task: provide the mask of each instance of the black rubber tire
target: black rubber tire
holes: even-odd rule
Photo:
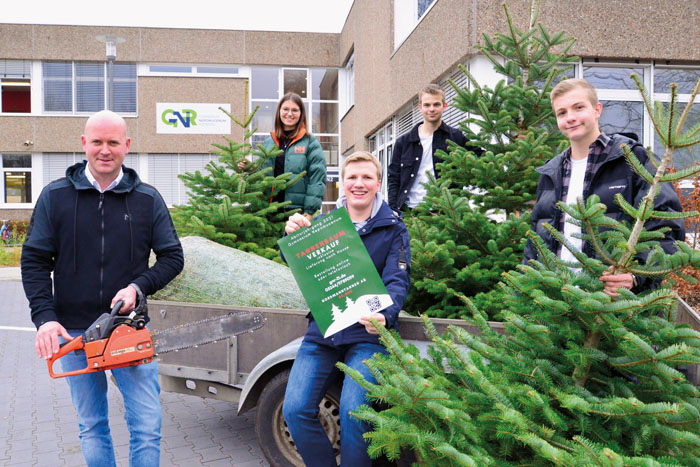
[[[304,467],[304,463],[297,452],[282,416],[282,409],[287,382],[289,378],[290,370],[286,369],[272,378],[266,385],[258,399],[255,429],[257,438],[262,451],[271,466],[276,467]],[[340,391],[338,385],[333,385],[321,402],[319,416],[332,444],[337,453],[337,460],[339,463],[339,438],[340,434],[339,413],[339,399]]]

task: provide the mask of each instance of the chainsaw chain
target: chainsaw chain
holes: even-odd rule
[[[152,338],[156,341],[154,348],[154,356],[166,353],[192,348],[196,348],[201,345],[205,345],[226,339],[234,336],[228,336],[210,340],[194,345],[184,345],[180,347],[172,348],[168,350],[159,352],[157,342],[157,336],[161,336],[174,333],[176,331],[180,331],[185,328],[192,327],[205,323],[219,321],[223,318],[230,315],[260,315],[260,312],[254,312],[247,311],[243,312],[232,312],[219,316],[200,320],[178,325],[178,326],[158,331],[151,333]],[[256,325],[243,332],[252,332],[262,327],[266,319],[263,317],[256,319]],[[240,335],[240,333],[235,335]]]

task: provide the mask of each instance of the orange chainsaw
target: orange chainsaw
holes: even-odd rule
[[[160,354],[198,346],[256,330],[264,325],[264,315],[258,311],[234,312],[223,315],[189,323],[152,333],[145,327],[148,320],[146,298],[139,293],[137,307],[128,315],[119,315],[123,302],[119,300],[109,313],[104,313],[81,335],[62,345],[57,353],[47,361],[49,373],[52,378],[58,378],[148,363]],[[72,351],[85,351],[88,366],[83,369],[54,374],[53,367],[54,362]]]

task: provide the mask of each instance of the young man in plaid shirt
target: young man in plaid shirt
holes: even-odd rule
[[[644,147],[634,139],[618,134],[609,136],[599,130],[599,120],[602,110],[595,88],[583,79],[570,79],[561,82],[551,91],[551,100],[559,129],[570,140],[570,147],[537,170],[541,174],[537,191],[537,200],[532,213],[532,229],[540,235],[550,250],[557,253],[562,260],[576,262],[576,258],[567,248],[562,247],[542,225],[548,223],[559,230],[572,245],[589,256],[595,256],[593,249],[588,243],[578,238],[581,228],[566,220],[569,216],[555,206],[557,202],[562,201],[569,205],[574,204],[578,198],[586,199],[592,195],[598,195],[607,208],[606,215],[619,221],[632,220],[614,200],[616,194],[620,192],[626,201],[636,206],[648,191],[649,185],[628,164],[620,146],[625,143],[652,174],[656,172]],[[612,297],[618,296],[618,288],[626,288],[638,292],[652,285],[651,280],[636,277],[629,273],[617,273],[611,269],[599,278],[605,285],[604,292]],[[669,227],[661,244],[666,252],[675,251],[674,241],[684,239],[685,229],[682,221],[651,219],[644,226],[649,230]],[[654,209],[662,211],[680,211],[681,207],[677,194],[670,183],[663,183],[656,200]],[[525,251],[525,262],[537,257],[537,252],[532,242],[528,241]]]

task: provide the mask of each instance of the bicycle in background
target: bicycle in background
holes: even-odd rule
[[[0,228],[0,239],[3,245],[10,246],[15,245],[19,243],[19,236],[17,232],[9,228],[6,223],[9,221],[5,220],[2,220],[2,225]]]

